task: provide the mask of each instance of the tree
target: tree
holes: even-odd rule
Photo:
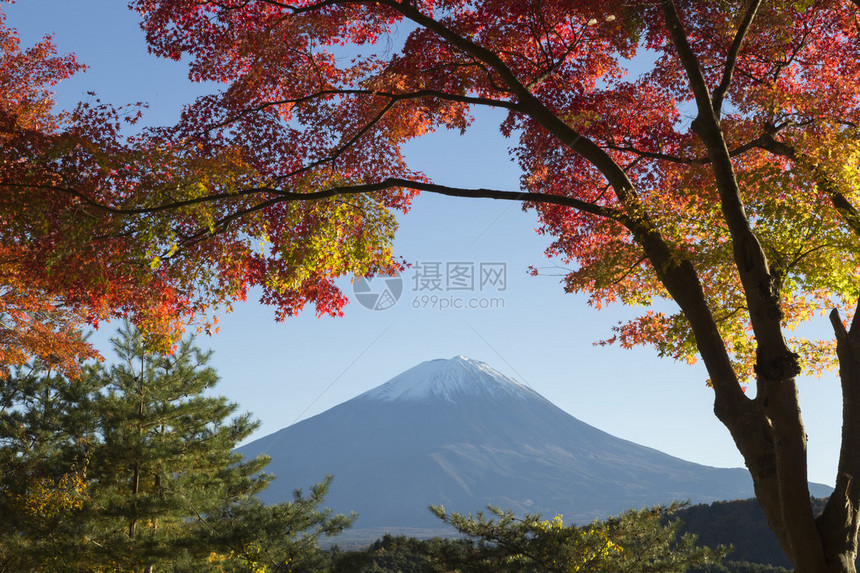
[[[19,241],[11,240],[0,243],[0,377],[8,377],[12,368],[24,366],[31,358],[66,373],[75,375],[80,361],[97,356],[81,335],[82,318],[65,305],[62,299],[47,292],[41,282],[34,281],[26,272],[29,262],[27,251]],[[51,38],[46,38],[28,50],[21,52],[17,35],[6,26],[0,13],[0,139],[0,145],[4,150],[0,173],[6,174],[16,163],[12,133],[35,133],[55,129],[57,118],[50,114],[52,101],[47,87],[69,76],[81,67],[72,56],[57,57]],[[25,221],[3,217],[3,226],[19,238],[30,234]],[[4,206],[18,199],[5,188],[0,201]]]
[[[342,514],[332,515],[330,508],[319,509],[333,478],[328,475],[325,480],[313,486],[307,496],[300,490],[295,490],[292,501],[271,505],[264,504],[256,499],[247,503],[224,506],[208,520],[205,528],[201,528],[201,534],[208,539],[214,548],[231,548],[229,554],[219,550],[210,555],[209,561],[216,566],[218,572],[236,572],[252,570],[260,570],[273,573],[321,572],[330,570],[330,558],[318,547],[318,538],[337,535],[351,525],[356,515],[346,516]],[[196,564],[187,571],[199,571]]]
[[[549,252],[573,264],[565,288],[590,293],[593,304],[646,304],[661,298],[675,300],[676,314],[650,312],[618,327],[612,343],[654,345],[661,355],[704,362],[715,397],[715,410],[745,459],[770,526],[799,572],[854,571],[860,491],[852,485],[860,472],[860,394],[860,318],[847,327],[839,316],[857,305],[860,226],[857,191],[859,68],[858,6],[845,0],[727,0],[716,3],[664,0],[643,3],[543,0],[516,2],[323,0],[286,3],[273,0],[136,0],[152,51],[167,58],[189,57],[192,80],[226,83],[225,90],[188,105],[179,124],[123,139],[104,108],[81,108],[36,146],[17,131],[7,140],[19,155],[15,164],[4,163],[0,184],[10,199],[1,216],[54,217],[59,223],[32,236],[9,229],[2,236],[41,256],[34,274],[83,307],[139,312],[154,329],[244,296],[250,286],[259,284],[280,319],[313,302],[319,312],[339,313],[344,299],[332,281],[345,273],[385,272],[400,265],[389,250],[396,211],[406,210],[417,191],[521,201],[538,212],[544,232],[556,238]],[[502,134],[518,139],[512,149],[524,172],[520,191],[442,187],[410,169],[400,151],[402,143],[439,127],[469,129],[470,109],[485,106],[508,110]],[[837,363],[843,387],[843,441],[834,495],[819,517],[809,503],[805,437],[794,377]],[[786,338],[788,332],[814,315],[829,310],[835,337],[822,341]],[[410,32],[397,49],[375,50],[373,44],[403,22]],[[654,62],[647,71],[629,80],[624,74],[628,60],[637,54]],[[351,58],[338,58],[341,44],[355,45]]]
[[[314,486],[309,496],[297,491],[293,502],[265,506],[253,496],[266,487],[272,477],[261,472],[269,460],[264,455],[247,461],[233,449],[257,427],[249,414],[234,416],[237,406],[223,397],[206,395],[219,379],[207,362],[210,355],[199,350],[190,339],[181,341],[171,356],[148,351],[143,334],[127,325],[113,341],[121,362],[112,366],[91,365],[76,379],[36,372],[7,379],[0,386],[0,456],[4,469],[0,482],[0,570],[65,571],[249,570],[254,563],[268,564],[273,571],[291,559],[295,564],[321,559],[315,540],[322,535],[337,535],[355,519],[319,508],[332,478]]]
[[[564,525],[561,515],[551,520],[541,520],[540,515],[527,515],[517,519],[511,511],[504,511],[490,506],[492,517],[487,519],[480,511],[477,516],[446,513],[443,507],[431,507],[433,512],[467,538],[459,551],[443,551],[429,557],[441,564],[444,571],[554,572],[591,571],[604,573],[625,572],[684,572],[689,566],[717,563],[728,550],[722,546],[716,550],[695,546],[696,537],[689,534],[679,537],[680,519],[666,523],[666,516],[676,510],[678,506],[649,508],[638,511],[632,510],[618,516],[584,526]]]
[[[354,571],[358,573],[379,573],[391,571],[402,573],[434,573],[435,569],[432,565],[429,556],[436,556],[446,554],[450,547],[461,547],[459,541],[445,538],[419,539],[402,535],[394,535],[387,533],[363,549],[346,551],[336,547],[331,548],[328,553],[332,560],[334,571]]]
[[[0,572],[62,570],[78,560],[84,549],[84,542],[77,533],[83,521],[83,510],[90,500],[88,469],[95,429],[89,408],[91,395],[95,388],[83,377],[70,379],[35,368],[0,380],[0,479]]]
[[[200,543],[198,532],[189,524],[206,518],[226,504],[242,503],[266,487],[270,478],[260,472],[269,461],[264,455],[249,461],[233,451],[237,443],[249,435],[257,426],[249,414],[232,417],[238,407],[221,396],[208,396],[204,394],[219,380],[214,370],[206,365],[210,355],[195,347],[192,340],[183,340],[171,356],[148,351],[144,335],[127,326],[121,329],[112,343],[120,361],[109,368],[99,368],[94,373],[101,391],[92,407],[101,440],[91,455],[89,475],[91,481],[89,510],[97,515],[88,534],[98,561],[126,571],[146,570],[158,563],[169,562],[185,549],[200,558],[210,553],[212,545]]]

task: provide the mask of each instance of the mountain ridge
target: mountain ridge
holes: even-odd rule
[[[410,528],[441,531],[441,524],[426,508],[431,504],[444,504],[449,511],[476,512],[492,503],[522,513],[563,514],[567,520],[586,522],[631,508],[683,500],[699,503],[725,499],[743,499],[754,495],[747,470],[706,467],[612,436],[571,416],[528,387],[478,361],[460,357],[423,362],[379,386],[333,408],[243,446],[238,451],[249,458],[263,452],[273,457],[267,471],[277,477],[260,497],[269,503],[290,499],[293,489],[309,486],[331,473],[335,478],[325,504],[338,512],[359,512],[352,536],[370,529],[395,532]]]

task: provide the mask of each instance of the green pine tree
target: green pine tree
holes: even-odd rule
[[[291,501],[273,505],[266,505],[255,499],[247,503],[235,503],[224,506],[208,523],[198,525],[201,534],[211,540],[212,545],[222,549],[210,556],[211,571],[237,573],[250,571],[272,573],[322,573],[335,570],[329,555],[321,550],[317,543],[319,537],[336,535],[351,525],[356,516],[332,515],[331,509],[319,509],[333,478],[327,475],[325,480],[313,486],[307,494],[297,489]],[[175,573],[199,573],[200,569],[184,569],[176,567]]]
[[[208,364],[209,354],[199,350],[191,340],[182,341],[170,356],[149,352],[142,335],[126,325],[113,341],[120,361],[113,366],[90,365],[76,381],[35,369],[0,381],[0,573],[25,571],[66,572],[169,572],[282,571],[321,570],[325,564],[316,542],[319,535],[336,535],[354,520],[319,508],[332,478],[314,486],[307,497],[297,490],[293,501],[267,507],[254,497],[268,485],[271,477],[261,472],[269,460],[264,455],[247,461],[233,449],[258,426],[249,414],[235,415],[237,405],[210,393],[219,378]]]
[[[465,537],[436,547],[426,555],[439,571],[481,572],[486,571],[517,573],[557,572],[630,573],[682,573],[691,566],[717,563],[728,551],[722,546],[715,550],[697,546],[695,536],[688,534],[679,536],[680,520],[668,521],[664,518],[678,509],[678,504],[667,508],[657,507],[631,511],[583,526],[565,525],[560,515],[552,520],[542,520],[540,515],[526,515],[519,519],[511,512],[490,506],[491,518],[480,512],[475,516],[456,513],[448,514],[443,507],[430,507],[435,514]]]
[[[232,449],[258,426],[248,414],[232,417],[238,407],[223,397],[205,395],[219,381],[215,371],[207,365],[210,354],[202,352],[189,340],[181,342],[171,356],[149,352],[141,334],[125,326],[113,340],[120,362],[108,369],[99,369],[93,374],[100,379],[102,391],[94,402],[102,443],[95,450],[90,466],[92,511],[99,517],[90,521],[94,526],[89,534],[98,561],[122,571],[152,571],[156,564],[169,562],[182,551],[203,557],[212,549],[200,543],[195,529],[189,526],[189,520],[203,520],[225,504],[238,500],[246,500],[266,487],[270,478],[260,472],[269,460],[264,456],[245,461]]]
[[[18,370],[13,377],[0,378],[0,507],[0,572],[69,570],[84,551],[83,540],[77,534],[84,518],[83,511],[89,500],[87,473],[96,435],[96,425],[91,415],[91,398],[95,390],[93,379],[81,378],[70,380],[43,369],[37,364],[27,371]]]

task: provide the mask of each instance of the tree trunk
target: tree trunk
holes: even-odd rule
[[[855,466],[860,453],[853,445],[858,439],[851,429],[855,425],[857,398],[847,397],[844,407],[843,442],[836,488],[821,515],[815,518],[811,506],[807,480],[806,443],[794,381],[786,380],[778,385],[766,384],[774,390],[757,397],[753,402],[757,410],[764,414],[766,423],[758,429],[769,437],[764,440],[758,439],[754,432],[749,432],[750,423],[740,424],[738,417],[722,417],[717,407],[717,414],[730,430],[753,478],[757,497],[769,524],[786,554],[796,566],[796,573],[856,573],[858,518],[858,493],[849,467]],[[847,372],[860,373],[860,362],[854,362],[852,367],[842,366],[843,388]]]
[[[139,493],[140,485],[140,468],[138,463],[135,463],[132,477],[131,492],[133,501],[132,504],[132,514],[129,521],[128,534],[129,538],[133,540],[135,536],[136,521],[137,515],[137,497]]]
[[[835,571],[855,572],[855,562],[857,554],[857,536],[860,519],[858,512],[860,508],[860,493],[855,479],[860,473],[860,451],[857,443],[860,438],[860,345],[860,301],[849,331],[845,328],[836,309],[831,312],[830,318],[836,335],[843,403],[843,417],[842,440],[835,489],[817,522],[824,546],[827,561]]]

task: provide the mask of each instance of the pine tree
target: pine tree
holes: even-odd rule
[[[209,355],[186,339],[169,356],[150,351],[142,335],[126,325],[112,342],[120,361],[112,367],[90,366],[75,380],[35,369],[0,381],[0,573],[26,571],[156,572],[251,571],[264,563],[269,571],[299,570],[319,562],[322,555],[315,542],[320,535],[335,535],[351,524],[352,518],[319,509],[331,478],[315,486],[306,497],[298,490],[293,501],[267,507],[254,497],[272,478],[261,471],[269,461],[264,455],[247,461],[233,449],[258,426],[249,414],[234,416],[238,405],[208,393],[219,379],[208,363]]]
[[[275,505],[267,505],[254,498],[247,503],[235,503],[224,507],[200,532],[223,550],[211,556],[210,563],[217,566],[212,571],[229,572],[264,571],[268,573],[321,573],[338,570],[331,562],[331,557],[319,549],[317,541],[320,536],[334,536],[350,526],[356,516],[332,515],[332,510],[319,508],[333,478],[327,475],[325,480],[313,486],[306,495],[300,490],[294,491],[293,500]],[[176,573],[198,573],[200,569],[177,569]]]
[[[92,460],[90,475],[93,480],[91,510],[99,515],[90,534],[100,561],[125,571],[152,570],[156,564],[168,562],[181,552],[204,556],[210,552],[189,522],[204,520],[226,503],[249,498],[266,487],[270,478],[260,472],[269,460],[263,456],[246,461],[232,449],[258,426],[247,413],[230,419],[238,407],[224,398],[204,394],[219,381],[215,371],[207,365],[210,353],[201,352],[190,340],[182,341],[171,356],[149,352],[141,334],[125,327],[112,342],[121,362],[108,369],[100,369],[94,374],[101,379],[103,391],[96,401],[96,414],[102,441]]]
[[[504,511],[492,506],[488,508],[493,517],[487,517],[480,511],[476,516],[457,513],[446,513],[444,507],[431,505],[431,511],[466,537],[425,551],[431,561],[442,570],[468,572],[496,571],[513,573],[562,572],[574,571],[600,573],[682,573],[691,566],[717,563],[729,551],[723,546],[714,549],[696,546],[696,536],[689,534],[679,535],[681,522],[666,520],[681,506],[674,504],[667,507],[654,507],[628,511],[620,515],[582,526],[564,524],[561,515],[551,520],[542,520],[540,514],[528,514],[518,519],[510,510]]]
[[[14,376],[0,379],[0,510],[0,571],[65,570],[83,551],[82,541],[76,533],[83,518],[83,510],[89,499],[87,488],[87,473],[96,431],[92,417],[87,414],[94,389],[92,379],[82,378],[70,379],[42,369],[41,364],[36,364],[28,371],[18,370]]]

